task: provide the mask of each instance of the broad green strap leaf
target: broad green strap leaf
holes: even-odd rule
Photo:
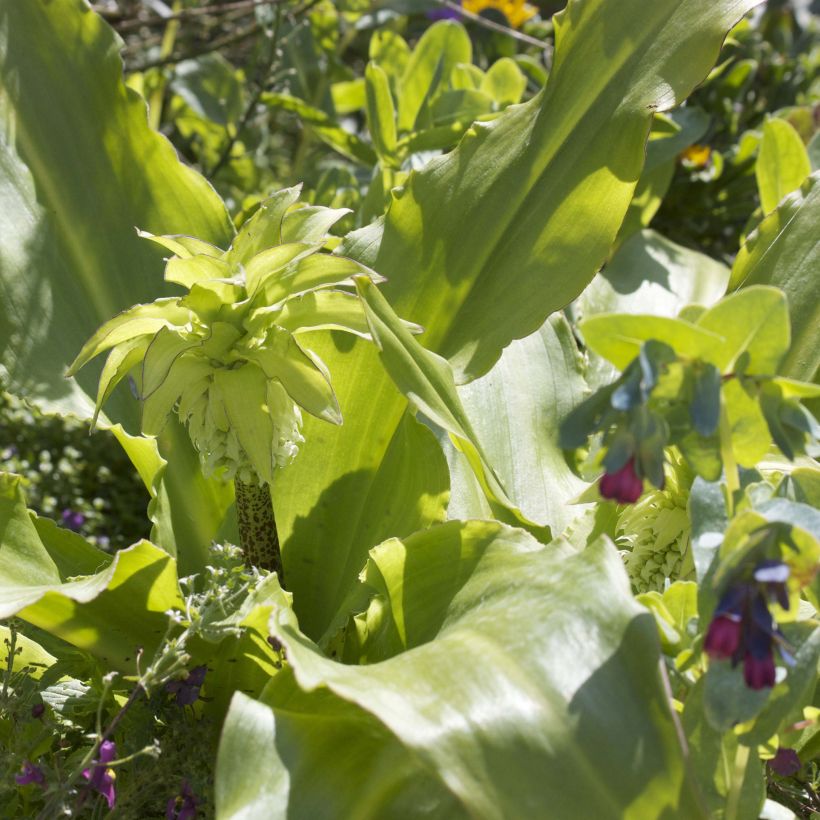
[[[583,374],[583,364],[569,324],[562,315],[553,316],[536,334],[512,343],[489,374],[458,388],[458,395],[490,462],[501,478],[511,497],[530,520],[547,522],[557,535],[585,509],[569,504],[588,486],[570,470],[559,446],[555,432],[566,414],[584,399],[588,390]],[[471,505],[478,493],[465,486],[473,473],[459,459],[458,453],[450,446],[446,451],[454,472],[448,518],[486,517],[486,512]]]
[[[413,406],[437,426],[449,433],[454,444],[465,456],[494,511],[500,519],[529,530],[546,543],[551,537],[550,528],[528,520],[508,497],[496,473],[485,455],[458,396],[452,372],[446,360],[423,348],[403,325],[371,281],[364,277],[356,277],[356,288],[363,302],[373,339],[379,349],[382,361],[388,373]]]
[[[382,290],[399,315],[425,326],[424,346],[453,359],[461,382],[487,371],[513,337],[522,338],[538,329],[550,313],[575,299],[607,256],[641,170],[651,110],[673,108],[708,72],[729,27],[753,5],[755,0],[719,0],[705,6],[698,0],[661,0],[648,6],[643,0],[627,0],[614,4],[605,0],[572,0],[560,21],[555,63],[546,91],[530,103],[511,107],[489,125],[477,127],[454,152],[429,164],[395,195],[385,220],[347,237],[343,251],[390,278]],[[339,429],[305,419],[305,444],[287,479],[273,490],[289,581],[306,633],[321,636],[340,599],[339,588],[353,582],[371,543],[348,539],[349,529],[337,541],[346,561],[343,580],[324,578],[318,572],[329,552],[300,522],[307,520],[329,534],[340,519],[368,520],[382,536],[399,535],[385,506],[374,512],[367,505],[376,480],[386,480],[378,466],[405,412],[407,404],[377,367],[363,342],[347,348],[331,338],[310,344],[332,372],[346,424]],[[420,453],[396,467],[397,475],[425,474]],[[309,594],[312,600],[302,610],[298,599]]]
[[[708,71],[717,56],[725,32],[756,0],[725,0],[705,6],[696,0],[663,0],[647,7],[643,0],[576,2],[556,17],[556,57],[545,91],[527,104],[509,109],[493,123],[473,126],[456,151],[429,164],[397,193],[384,220],[347,237],[342,250],[388,277],[385,293],[399,314],[426,327],[425,346],[451,359],[460,383],[486,372],[506,345],[537,330],[549,314],[577,296],[606,258],[643,167],[646,139],[654,111],[672,109]],[[400,104],[400,130],[405,127]]]
[[[376,152],[381,161],[393,165],[397,143],[396,120],[396,114],[387,74],[377,63],[369,62],[365,71],[366,95],[366,111],[368,127]]]
[[[0,191],[6,223],[0,265],[0,359],[8,371],[12,390],[91,414],[91,405],[63,375],[64,367],[100,325],[122,310],[169,292],[162,282],[162,262],[157,249],[137,236],[134,226],[158,233],[195,235],[224,246],[234,233],[224,205],[206,181],[179,161],[167,139],[149,129],[144,100],[123,85],[117,38],[105,22],[79,0],[54,0],[50,2],[4,3],[0,24]],[[112,398],[108,411],[113,418],[136,419],[136,402],[125,392]],[[92,368],[79,376],[86,393],[94,395],[99,371]]]
[[[142,541],[112,557],[87,544],[79,535],[59,528],[47,519],[38,519],[27,511],[19,477],[0,473],[0,618],[17,615],[39,627],[95,654],[116,669],[133,671],[135,652],[140,645],[149,652],[158,645],[167,623],[166,610],[183,606],[176,579],[175,562],[168,554],[146,541]]]
[[[270,331],[264,347],[251,350],[246,354],[246,358],[257,363],[268,379],[278,379],[295,402],[316,417],[335,424],[342,424],[342,419],[337,401],[331,385],[329,375],[321,360],[302,349],[298,343],[289,332],[274,326]]]
[[[448,465],[431,431],[404,410],[405,405],[392,382],[386,379],[376,393],[369,393],[367,407],[353,414],[347,410],[360,399],[355,371],[347,371],[349,379],[336,377],[334,387],[345,421],[342,427],[351,433],[351,442],[340,449],[333,432],[339,428],[318,421],[311,431],[311,440],[324,454],[324,463],[339,471],[337,479],[324,488],[318,501],[294,521],[292,504],[282,503],[306,486],[301,478],[293,480],[293,468],[300,462],[301,454],[272,489],[280,537],[286,532],[292,539],[283,545],[283,559],[301,625],[308,635],[321,636],[361,570],[370,547],[391,536],[403,537],[445,519],[449,492]],[[354,345],[363,348],[358,365],[369,372],[381,367],[374,346],[358,340]],[[384,412],[393,414],[398,403],[398,417],[385,419]],[[328,344],[322,350],[322,358],[334,349]],[[394,432],[384,439],[384,428]]]
[[[762,207],[765,214],[771,214],[786,195],[799,188],[812,171],[807,151],[799,134],[787,120],[771,117],[764,123],[761,143],[755,169]]]
[[[658,667],[658,645],[653,618],[632,600],[621,560],[610,544],[599,541],[579,556],[540,546],[526,535],[494,522],[451,522],[403,541],[390,541],[373,551],[369,568],[371,624],[395,636],[384,648],[383,661],[360,666],[340,664],[326,657],[301,633],[291,612],[279,610],[270,627],[285,646],[291,667],[274,679],[258,703],[237,695],[227,719],[216,772],[217,815],[225,819],[260,816],[316,817],[540,817],[548,805],[550,818],[577,818],[580,805],[588,816],[649,820],[660,816],[703,817],[690,785]],[[254,757],[263,754],[268,766],[239,769],[235,758],[240,746]],[[612,752],[612,737],[630,751],[630,766]]]
[[[769,284],[781,288],[787,296],[792,333],[792,344],[781,365],[780,372],[795,379],[812,380],[820,364],[820,348],[816,338],[817,328],[820,323],[820,309],[817,297],[818,273],[820,269],[820,244],[817,240],[817,225],[820,220],[820,172],[815,172],[804,184],[801,189],[787,196],[768,217],[749,236],[738,254],[733,268],[730,287],[735,288],[761,284]]]

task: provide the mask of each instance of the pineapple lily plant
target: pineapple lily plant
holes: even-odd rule
[[[357,295],[349,290],[357,276],[380,282],[378,274],[352,259],[323,252],[330,228],[347,210],[298,205],[300,186],[278,191],[244,224],[227,251],[190,236],[140,234],[174,253],[167,261],[165,280],[187,288],[187,294],[134,306],[105,323],[86,343],[66,373],[71,377],[93,357],[110,350],[100,379],[94,419],[117,384],[132,372],[142,404],[142,432],[157,437],[173,412],[187,428],[206,474],[234,482],[240,538],[247,563],[283,574],[269,488],[277,469],[287,466],[295,457],[302,441],[302,410],[337,425],[343,418],[324,362],[298,342],[298,334],[319,329],[336,329],[369,338],[366,315]]]

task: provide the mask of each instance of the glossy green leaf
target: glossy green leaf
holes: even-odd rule
[[[711,352],[725,342],[719,332],[699,327],[679,319],[649,315],[600,314],[585,319],[579,324],[585,341],[589,348],[615,365],[618,369],[623,370],[639,355],[643,343],[651,339],[669,345],[680,355],[695,358],[711,358]]]
[[[429,115],[428,106],[443,84],[447,82],[454,67],[459,63],[472,63],[472,42],[462,25],[448,21],[440,21],[430,26],[420,39],[407,61],[400,84],[397,125],[400,132],[419,130],[430,122],[424,122]]]
[[[88,650],[116,669],[133,672],[136,649],[141,646],[149,652],[157,646],[167,624],[166,610],[183,606],[177,583],[175,562],[168,554],[146,541],[120,551],[113,558],[85,542],[79,535],[59,528],[48,519],[39,519],[27,511],[19,477],[0,473],[0,618],[16,615],[78,647]]]
[[[711,306],[724,294],[729,278],[729,270],[725,265],[697,252],[674,243],[652,230],[644,230],[630,237],[584,291],[574,304],[582,317],[603,313],[617,313],[640,314],[648,312],[661,316],[675,317],[687,303]]]
[[[362,306],[357,297],[351,294],[340,291],[324,290],[305,294],[288,300],[276,317],[276,325],[296,334],[319,329],[329,329],[344,330],[369,340],[370,332]]]
[[[271,279],[276,279],[288,264],[310,255],[319,249],[317,245],[304,242],[286,242],[258,253],[244,265],[246,289],[249,295],[254,296],[261,285]],[[285,227],[283,222],[283,232]]]
[[[583,374],[583,364],[571,329],[565,318],[559,315],[549,319],[538,332],[527,338],[513,342],[490,373],[458,389],[458,396],[489,459],[515,503],[530,520],[548,522],[555,533],[559,533],[585,509],[569,504],[588,486],[569,469],[555,433],[564,417],[586,397],[588,389]],[[451,518],[486,517],[481,505],[482,493],[462,455],[450,444],[445,449],[450,462],[453,483],[448,514]]]
[[[696,323],[699,328],[724,336],[724,344],[716,346],[705,358],[724,372],[735,367],[742,356],[749,356],[744,371],[752,374],[773,375],[778,372],[778,368],[790,345],[790,332],[788,311],[785,297],[781,291],[775,287],[755,286],[731,294],[700,316]]]
[[[737,256],[732,272],[731,287],[735,288],[767,283],[780,288],[786,293],[792,333],[791,347],[780,365],[780,373],[797,379],[812,380],[820,364],[820,349],[816,337],[820,316],[817,297],[817,272],[820,268],[820,245],[817,241],[817,225],[820,220],[820,172],[815,172],[804,184],[801,189],[787,196],[779,205],[749,236]]]
[[[651,110],[672,108],[706,75],[730,26],[754,3],[722,0],[705,7],[694,0],[664,0],[648,8],[642,0],[573,2],[559,19],[555,64],[546,91],[530,102],[509,108],[490,124],[475,127],[456,150],[412,175],[401,192],[395,192],[386,219],[347,237],[341,250],[389,278],[382,289],[399,316],[425,326],[424,346],[454,360],[459,382],[486,373],[510,341],[534,333],[551,313],[574,300],[606,258],[641,171]],[[371,542],[350,537],[354,523],[336,535],[337,521],[365,521],[383,537],[402,534],[389,518],[396,508],[368,506],[374,492],[383,497],[373,481],[388,479],[380,464],[406,413],[407,403],[377,366],[365,343],[345,344],[334,338],[310,344],[331,371],[346,423],[339,429],[305,419],[306,442],[285,481],[273,489],[287,575],[306,634],[321,635],[341,598],[340,591],[355,579]],[[408,460],[391,466],[399,480],[423,486],[431,454],[404,452]],[[344,577],[319,570],[328,560],[327,533],[343,557],[331,563]],[[409,511],[402,509],[400,523],[404,528]],[[324,534],[317,539],[305,521]]]
[[[204,478],[200,468],[198,457],[192,446],[179,447],[187,442],[188,434],[173,415],[167,420],[165,429],[159,440],[130,435],[119,425],[112,426],[111,430],[137,470],[151,497],[148,507],[148,518],[152,522],[151,541],[177,559],[181,575],[185,576],[202,571],[210,559],[208,547],[221,531],[226,540],[235,543],[239,534],[233,529],[223,527],[228,509],[232,503],[234,493],[232,484]],[[160,443],[165,454],[170,453],[174,456],[168,460],[160,454]]]
[[[446,360],[423,348],[403,325],[374,285],[367,278],[357,277],[356,287],[364,305],[372,337],[380,352],[381,359],[386,370],[413,407],[436,425],[449,433],[454,444],[465,456],[488,500],[499,518],[529,530],[546,542],[551,538],[549,528],[527,519],[508,497],[506,491],[486,456],[459,399],[452,372]]]
[[[377,63],[370,62],[367,66],[365,72],[366,94],[366,109],[368,129],[375,149],[381,161],[391,164],[394,159],[397,141],[396,114],[387,74]]]
[[[290,333],[275,326],[271,330],[264,347],[248,351],[245,357],[257,363],[268,379],[278,379],[293,400],[308,412],[323,420],[336,424],[341,424],[342,420],[337,400],[330,383],[329,375],[320,360],[302,349]]]
[[[234,265],[245,265],[258,254],[282,242],[282,228],[286,211],[298,201],[301,191],[301,184],[293,187],[279,190],[264,201],[253,215],[245,222],[235,238],[227,254],[227,261]]]
[[[323,242],[326,238],[331,227],[351,211],[346,208],[330,208],[318,206],[304,206],[286,213],[282,226],[282,243],[301,242],[306,243]]]
[[[755,169],[761,203],[765,214],[771,214],[786,195],[799,188],[812,171],[807,151],[799,134],[787,120],[771,117],[763,124],[763,133]]]
[[[698,818],[703,815],[692,793],[658,666],[658,648],[653,619],[632,601],[621,560],[609,544],[599,542],[577,557],[536,543],[526,535],[493,522],[451,522],[403,541],[390,541],[373,550],[368,572],[371,624],[393,635],[377,662],[361,666],[340,664],[324,656],[299,630],[291,613],[281,610],[270,626],[286,647],[291,668],[274,679],[258,703],[237,695],[226,722],[217,764],[216,798],[220,818],[257,816],[323,817],[384,816],[449,818],[538,816],[548,804],[553,818],[576,817],[579,804],[595,817],[655,818],[664,815]],[[611,753],[611,737],[632,751],[630,767]],[[267,759],[267,767],[240,767],[239,748],[247,757]],[[521,632],[522,617],[534,627]]]
[[[137,236],[134,226],[153,232],[191,234],[219,244],[228,244],[233,230],[223,204],[205,180],[180,162],[165,138],[149,129],[144,100],[123,84],[117,40],[110,28],[80,0],[4,4],[0,22],[0,119],[0,191],[7,220],[0,267],[0,357],[9,374],[12,390],[89,414],[89,402],[63,374],[64,368],[98,327],[122,310],[169,292],[162,282],[162,263],[157,249]],[[126,391],[109,402],[111,417],[135,421],[137,404]],[[88,370],[78,377],[83,388],[93,395],[99,371]],[[18,317],[30,317],[22,330]]]
[[[276,442],[278,435],[274,428],[272,418],[265,405],[268,385],[268,380],[262,368],[250,362],[236,369],[217,369],[213,372],[212,401],[222,400],[230,429],[235,432],[240,444],[248,455],[260,479],[268,483],[272,482],[276,465],[270,442]]]
[[[724,732],[714,729],[704,717],[704,682],[702,678],[688,693],[682,716],[682,723],[691,752],[690,760],[693,771],[713,817],[732,817],[736,820],[758,816],[766,795],[762,763],[753,752],[745,758],[738,756],[738,743],[736,735],[730,731]],[[731,813],[727,813],[729,794],[735,791]],[[734,778],[740,778],[739,789],[735,787]]]
[[[309,126],[319,139],[342,155],[367,167],[372,167],[377,161],[377,156],[371,147],[355,135],[348,132],[323,111],[294,96],[275,92],[264,92],[260,97],[260,102],[271,107],[293,112],[299,116],[300,121]]]
[[[515,62],[515,61],[507,57],[502,57],[491,65],[482,79],[479,90],[485,93],[501,107],[505,107],[511,104],[519,103],[526,88],[526,78]]]

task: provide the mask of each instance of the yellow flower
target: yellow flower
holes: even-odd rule
[[[704,167],[709,162],[711,155],[711,147],[704,145],[694,144],[685,149],[681,154],[681,158],[692,166],[698,168]]]
[[[470,13],[478,14],[487,9],[493,9],[502,13],[512,28],[519,28],[537,13],[537,9],[521,0],[462,0],[462,8]]]

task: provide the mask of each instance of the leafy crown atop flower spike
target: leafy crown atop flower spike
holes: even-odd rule
[[[298,334],[319,329],[340,329],[369,339],[365,314],[356,294],[347,290],[358,275],[383,282],[375,272],[348,258],[323,252],[329,228],[348,211],[313,206],[295,207],[301,190],[298,186],[277,192],[243,225],[227,252],[193,237],[141,235],[173,252],[166,266],[165,279],[189,289],[186,295],[134,306],[104,324],[84,346],[66,374],[72,375],[97,354],[110,350],[98,387],[95,416],[116,385],[137,367],[139,395],[143,403],[142,430],[147,435],[159,435],[172,411],[186,424],[207,474],[222,470],[225,479],[239,478],[246,483],[270,482],[275,469],[293,460],[301,442],[301,410],[338,425],[342,415],[324,363],[297,341]]]

